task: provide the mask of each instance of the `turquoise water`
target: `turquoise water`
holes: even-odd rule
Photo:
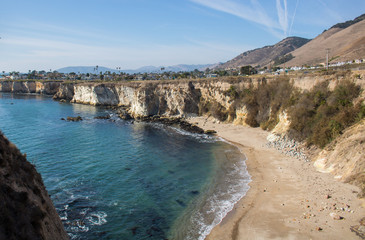
[[[138,123],[119,119],[108,109],[76,104],[59,103],[47,97],[35,95],[14,95],[0,92],[0,130],[27,155],[28,160],[33,163],[41,174],[48,191],[71,239],[202,239],[223,217],[244,194],[248,189],[247,184],[250,180],[238,149],[233,146],[210,137],[190,134],[177,129],[157,124]],[[67,122],[60,119],[80,115],[85,119],[80,122]],[[112,113],[112,120],[98,120],[93,117]]]

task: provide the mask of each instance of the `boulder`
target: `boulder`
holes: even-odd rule
[[[214,130],[205,130],[205,132],[203,133],[210,135],[212,135],[218,133]]]
[[[67,117],[67,121],[71,121],[75,122],[82,121],[83,120],[81,116],[76,116],[78,117]]]
[[[111,118],[111,116],[110,115],[106,115],[104,116],[97,116],[93,118],[96,119],[105,119],[106,120]]]
[[[331,214],[330,212],[330,217],[334,220],[341,220],[344,218],[342,217],[336,213],[332,212]]]

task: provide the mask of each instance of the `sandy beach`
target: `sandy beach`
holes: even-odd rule
[[[252,179],[248,193],[236,204],[234,208],[223,220],[219,225],[215,227],[207,238],[208,240],[233,239],[362,239],[349,229],[358,225],[361,218],[365,217],[365,201],[357,198],[358,188],[352,185],[336,181],[331,174],[321,173],[315,170],[313,163],[287,156],[277,150],[266,147],[268,132],[260,129],[221,123],[205,117],[195,117],[188,120],[192,123],[196,123],[200,127],[206,130],[215,130],[219,136],[239,147],[246,156],[248,169]]]

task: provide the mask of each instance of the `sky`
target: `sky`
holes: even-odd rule
[[[12,71],[27,72],[31,70],[54,70],[69,66],[103,66],[111,68],[134,69],[144,66],[170,66],[180,64],[211,64],[228,61],[243,52],[268,45],[272,45],[289,36],[297,36],[312,39],[336,23],[351,20],[365,12],[365,0],[102,0],[2,0],[0,4],[1,8],[0,21],[0,71],[8,72]]]

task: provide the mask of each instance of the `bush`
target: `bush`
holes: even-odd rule
[[[297,93],[296,92],[293,86],[288,79],[278,79],[274,81],[267,83],[264,79],[258,87],[256,88],[251,87],[250,89],[246,90],[242,93],[241,102],[247,106],[248,112],[248,116],[246,120],[247,124],[253,127],[261,126],[263,129],[267,129],[271,130],[278,122],[278,115],[281,110],[286,108],[292,104],[293,94]]]
[[[321,148],[323,148],[334,139],[341,134],[344,129],[352,125],[356,122],[362,119],[365,115],[365,107],[360,104],[353,106],[353,100],[358,97],[361,91],[360,87],[349,81],[343,81],[332,91],[328,91],[328,82],[322,83],[316,86],[311,91],[303,92],[293,106],[289,109],[289,115],[291,119],[291,123],[290,127],[301,140],[307,140],[307,143],[316,145]]]
[[[233,100],[238,98],[239,96],[239,94],[235,87],[236,86],[231,85],[229,89],[226,92],[225,90],[225,95],[230,96],[231,100],[232,98]]]
[[[210,110],[209,110],[213,116],[221,121],[225,121],[227,119],[228,115],[227,111],[226,110],[222,105],[215,101],[214,101],[211,106]]]
[[[210,101],[212,102],[207,101],[205,102],[200,102],[199,105],[199,114],[202,115],[209,113],[214,117],[220,120],[220,121],[224,121],[227,120],[228,116],[228,112],[222,105],[215,101]]]

